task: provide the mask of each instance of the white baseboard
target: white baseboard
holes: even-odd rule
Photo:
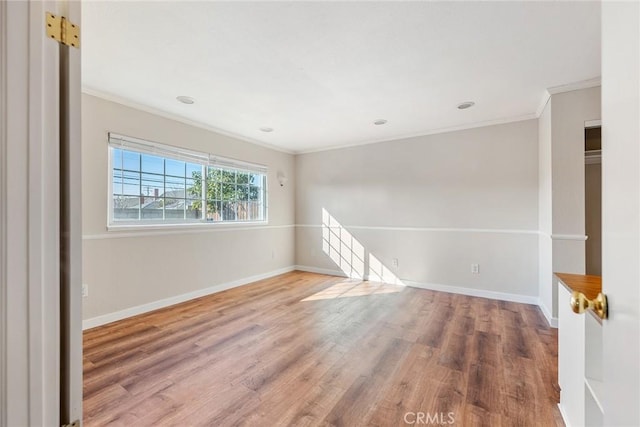
[[[558,320],[557,318],[552,316],[551,312],[542,301],[542,298],[538,303],[538,305],[549,324],[551,328],[558,328]]]
[[[126,309],[84,320],[83,321],[83,330],[89,329],[119,320],[173,305],[193,299],[237,287],[253,282],[265,279],[296,270],[296,266],[290,266],[284,268],[265,273],[244,278],[229,282],[216,285],[206,288],[160,300],[132,307]]]
[[[522,303],[528,304],[539,305],[539,298],[536,296],[531,296],[491,291],[480,289],[476,289],[465,287],[428,283],[417,282],[403,279],[399,279],[407,286],[418,288],[438,291],[499,300]],[[339,270],[326,269],[302,265],[295,265],[296,270],[304,271],[341,277],[348,277],[345,273]],[[368,279],[365,276],[364,280]]]
[[[538,305],[538,297],[525,295],[492,291],[481,289],[476,289],[464,287],[430,283],[417,282],[401,279],[402,282],[408,286],[418,288],[451,293],[484,298],[520,303]]]
[[[315,273],[341,277],[349,277],[345,273],[339,270],[326,269],[309,266],[301,265],[296,265],[295,270]]]
[[[566,415],[560,403],[557,404],[557,405],[560,412],[562,418],[564,422],[566,427],[570,427],[572,426],[568,423]]]

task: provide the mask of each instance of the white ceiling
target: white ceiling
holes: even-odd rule
[[[297,152],[425,134],[438,130],[534,116],[546,88],[592,79],[600,76],[600,4],[596,2],[144,2],[89,2],[83,2],[83,84],[87,89],[172,114],[250,140]],[[195,97],[195,105],[179,104],[175,98],[180,94]],[[466,100],[476,101],[476,107],[461,112],[455,105]],[[376,126],[371,123],[377,119],[388,119],[387,125]],[[260,132],[259,127],[274,127],[271,133]]]

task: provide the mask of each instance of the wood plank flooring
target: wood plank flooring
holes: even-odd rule
[[[446,423],[459,426],[546,426],[563,424],[556,406],[560,396],[557,381],[557,334],[534,306],[300,272],[293,272],[86,331],[84,335],[84,421],[86,426],[120,425],[125,426],[395,426]]]

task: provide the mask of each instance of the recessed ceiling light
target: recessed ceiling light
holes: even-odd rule
[[[468,102],[464,102],[458,105],[457,108],[461,110],[467,109],[473,107],[475,104],[475,102],[471,101],[466,101]]]
[[[373,122],[374,125],[383,125],[387,123],[387,120],[383,119],[378,119]]]
[[[191,97],[187,96],[179,96],[175,98],[179,101],[179,102],[190,105],[195,103],[195,99]]]
[[[267,132],[267,133],[275,131],[274,130],[274,129],[270,127],[262,127],[259,129],[263,132]]]

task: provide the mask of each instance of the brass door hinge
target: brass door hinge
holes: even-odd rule
[[[80,427],[80,422],[81,421],[77,420],[70,424],[65,424],[61,426],[63,427]]]
[[[57,16],[47,11],[46,16],[46,31],[47,37],[51,38],[65,45],[77,48],[80,48],[80,27],[72,23],[66,18],[63,16]]]

